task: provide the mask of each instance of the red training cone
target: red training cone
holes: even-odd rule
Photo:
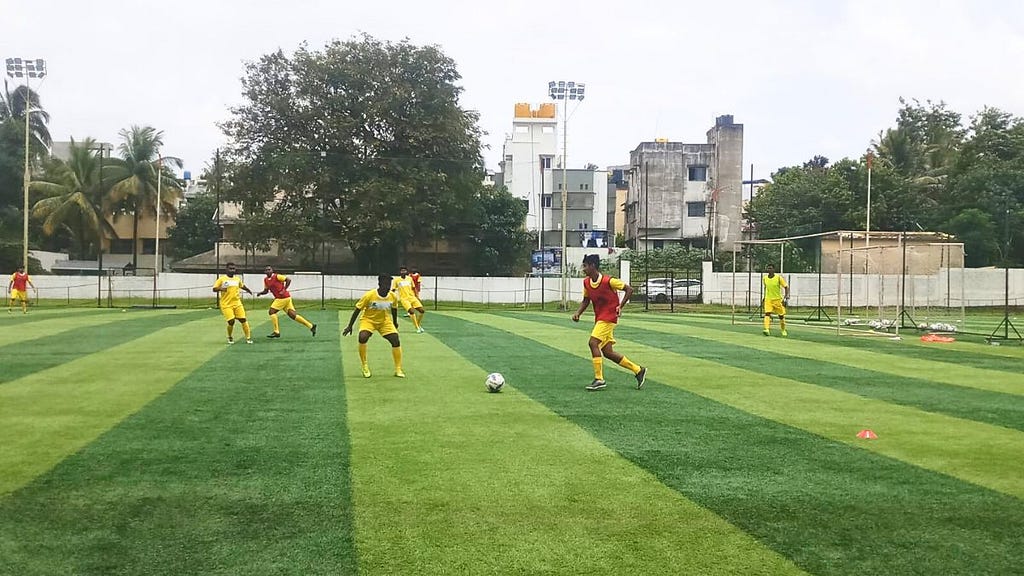
[[[860,431],[857,435],[858,438],[863,439],[877,439],[878,437],[871,429],[865,429]]]

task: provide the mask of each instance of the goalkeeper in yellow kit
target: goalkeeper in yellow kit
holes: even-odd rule
[[[774,266],[770,264],[766,268],[766,273],[762,278],[764,289],[764,302],[763,306],[764,316],[764,327],[763,334],[770,337],[771,314],[775,313],[779,316],[781,336],[788,336],[785,317],[786,313],[785,302],[789,300],[790,290],[788,284],[782,276],[775,274]]]

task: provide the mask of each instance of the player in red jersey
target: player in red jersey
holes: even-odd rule
[[[628,302],[633,292],[632,287],[620,280],[600,273],[600,257],[596,254],[586,255],[583,261],[584,278],[583,299],[572,320],[578,322],[581,315],[592,302],[594,306],[595,325],[589,340],[595,377],[591,384],[585,388],[589,391],[601,390],[606,387],[603,372],[603,356],[631,371],[635,376],[637,390],[644,386],[647,369],[632,362],[613,348],[615,341],[613,332],[621,312],[621,306]],[[618,292],[622,290],[625,294],[620,303]]]
[[[271,338],[281,338],[280,329],[277,313],[283,310],[292,319],[308,328],[314,337],[316,337],[317,325],[310,322],[296,312],[288,287],[291,283],[291,279],[282,274],[277,274],[271,266],[265,266],[264,290],[258,293],[257,296],[263,296],[269,292],[273,293],[275,299],[268,310],[273,326],[273,332],[266,337]]]
[[[24,267],[19,266],[14,274],[10,277],[10,281],[8,287],[8,292],[10,293],[9,308],[9,313],[12,311],[15,301],[20,300],[23,312],[27,315],[27,306],[28,302],[27,287],[30,285],[35,292],[36,289],[29,276],[25,271]]]

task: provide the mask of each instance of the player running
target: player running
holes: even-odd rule
[[[27,314],[28,298],[27,291],[27,287],[31,286],[33,291],[37,291],[29,276],[22,265],[16,269],[16,272],[11,275],[8,287],[8,291],[10,295],[8,312],[11,313],[16,300],[20,300],[23,314]]]
[[[391,343],[396,377],[405,378],[402,368],[402,351],[397,326],[397,314],[398,298],[391,290],[391,275],[381,274],[378,278],[378,288],[366,292],[358,302],[347,326],[342,333],[343,337],[351,334],[354,322],[361,312],[358,339],[358,353],[364,378],[372,377],[367,358],[367,343],[374,330]]]
[[[764,301],[763,305],[764,317],[763,322],[764,326],[763,332],[764,336],[770,336],[771,316],[773,312],[779,315],[781,334],[784,338],[788,335],[785,316],[786,312],[784,301],[788,301],[790,294],[790,288],[783,277],[775,274],[774,266],[770,264],[766,266],[766,274],[762,279],[764,287]],[[785,295],[781,294],[784,288]]]
[[[252,295],[251,291],[240,278],[236,276],[237,269],[235,264],[228,262],[226,266],[226,275],[220,275],[213,286],[213,291],[219,295],[219,306],[222,314],[227,322],[227,328],[228,344],[234,344],[233,335],[234,324],[236,320],[241,323],[247,344],[252,344],[251,331],[242,302],[240,292],[244,291]]]
[[[283,310],[292,319],[309,329],[315,338],[318,325],[311,323],[296,312],[288,287],[291,283],[291,279],[283,274],[277,274],[271,266],[265,266],[264,290],[255,295],[259,297],[272,292],[275,298],[268,311],[274,331],[266,338],[281,338],[279,320],[277,316],[278,312]]]
[[[633,292],[633,288],[621,280],[600,273],[600,257],[595,254],[584,256],[583,269],[585,273],[582,302],[571,320],[578,322],[581,315],[592,302],[594,306],[595,324],[589,340],[595,378],[585,389],[591,391],[603,390],[606,386],[603,374],[603,356],[631,371],[635,376],[637,390],[644,386],[647,369],[632,362],[613,348],[615,341],[613,332],[621,312],[621,307],[629,301]],[[620,303],[618,291],[624,291],[624,297]]]
[[[425,311],[418,297],[418,293],[415,287],[416,283],[409,275],[407,267],[403,266],[399,269],[400,277],[394,279],[391,285],[391,291],[395,293],[400,303],[412,320],[417,333],[423,333],[422,322]],[[417,313],[413,315],[413,310]]]

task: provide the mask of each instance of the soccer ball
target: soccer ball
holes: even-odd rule
[[[505,380],[502,374],[498,373],[490,373],[485,380],[485,385],[488,391],[493,393],[500,392],[505,383]]]

